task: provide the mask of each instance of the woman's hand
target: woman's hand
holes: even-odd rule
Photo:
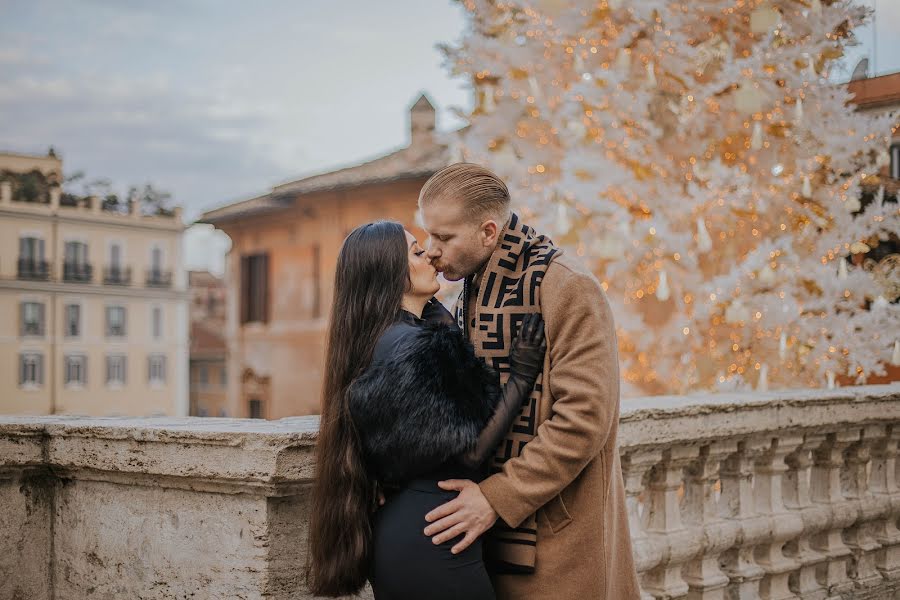
[[[533,385],[541,371],[543,367],[543,361],[546,350],[546,342],[544,334],[544,323],[541,313],[531,313],[524,318],[519,334],[513,343],[510,358],[511,377],[520,377],[529,382]]]

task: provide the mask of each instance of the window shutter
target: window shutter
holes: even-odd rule
[[[259,309],[260,321],[268,323],[269,317],[269,267],[268,254],[261,254],[259,262],[259,284],[260,300]]]
[[[19,354],[19,367],[20,365],[19,374],[19,386],[23,385],[25,381],[26,371],[26,363],[24,354]]]
[[[40,261],[44,261],[45,257],[45,251],[44,253],[45,245],[45,241],[41,238],[36,239],[37,247],[37,255],[36,260]]]
[[[38,303],[38,335],[43,336],[45,335],[45,303]]]
[[[241,323],[247,323],[250,319],[250,256],[241,256],[240,271],[241,286],[240,297],[240,317]]]
[[[111,334],[111,312],[112,308],[107,306],[105,309],[105,334],[108,338]]]
[[[26,328],[25,319],[25,302],[20,302],[19,306],[20,324],[19,332],[20,337],[25,335]]]
[[[127,307],[121,307],[121,325],[122,337],[127,336],[128,329],[127,326]]]
[[[37,384],[43,385],[44,381],[43,362],[43,354],[39,354],[35,356],[36,364],[36,376]]]

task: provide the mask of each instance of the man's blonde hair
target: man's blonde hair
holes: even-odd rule
[[[460,202],[466,219],[481,224],[484,220],[493,219],[502,227],[510,217],[510,198],[507,186],[496,174],[481,166],[469,163],[458,163],[442,168],[429,178],[420,191],[418,203],[420,209],[435,202],[455,201]]]

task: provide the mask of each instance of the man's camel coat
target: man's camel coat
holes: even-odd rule
[[[521,455],[506,462],[502,471],[482,481],[480,488],[501,519],[513,528],[518,526],[537,510],[538,537],[535,574],[527,575],[491,575],[499,600],[553,599],[558,600],[638,600],[639,588],[632,553],[617,440],[619,412],[619,378],[617,348],[613,318],[605,295],[597,279],[575,259],[565,254],[550,263],[541,286],[541,305],[549,348],[544,363],[542,411],[536,437],[526,445]]]

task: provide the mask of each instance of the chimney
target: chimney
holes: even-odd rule
[[[423,92],[409,110],[410,134],[410,147],[422,147],[431,145],[434,141],[434,135],[436,120],[435,108]]]

